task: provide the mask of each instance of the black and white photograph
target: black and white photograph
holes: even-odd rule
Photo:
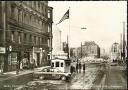
[[[127,53],[127,1],[123,0],[114,1],[95,1],[91,0],[85,1],[42,1],[24,1],[0,1],[0,90],[127,90],[127,64],[128,60]]]

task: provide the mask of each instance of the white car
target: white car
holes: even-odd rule
[[[71,77],[71,73],[69,73],[63,72],[55,68],[48,67],[50,68],[45,68],[39,71],[34,72],[34,78],[39,79],[60,79],[65,81],[70,79]]]

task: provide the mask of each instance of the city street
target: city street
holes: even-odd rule
[[[98,65],[93,64],[90,64],[86,65],[86,67],[85,74],[81,69],[81,73],[77,72],[79,73],[74,73],[72,77],[71,81],[68,82],[59,80],[37,80],[28,82],[27,86],[24,86],[30,89],[31,87],[31,89],[35,88],[37,90],[42,90],[42,88],[45,89],[56,89],[54,90],[61,89],[91,89],[92,86],[95,79],[96,75],[98,71],[99,69],[100,71],[100,66]]]
[[[128,60],[127,51],[127,11],[127,1],[123,1],[119,0],[118,2],[114,1],[113,2],[105,1],[107,2],[101,1],[90,0],[88,1],[38,1],[0,1],[0,90],[54,90],[61,90],[59,89],[68,90],[80,89],[89,90],[127,90],[127,64]]]
[[[127,88],[127,79],[124,75],[123,69],[122,68],[124,67],[120,66],[109,66],[106,73],[105,86],[105,88],[110,89],[119,89],[124,90],[125,89],[126,90]]]

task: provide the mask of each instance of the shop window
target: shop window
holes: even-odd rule
[[[56,67],[59,67],[59,62],[56,62]]]
[[[17,62],[17,53],[13,52],[12,54],[11,52],[11,64],[16,64]]]

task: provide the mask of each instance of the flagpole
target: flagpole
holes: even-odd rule
[[[69,34],[68,39],[69,37],[68,43],[69,41],[68,45],[69,49],[69,59],[70,57],[70,6],[69,9]]]

